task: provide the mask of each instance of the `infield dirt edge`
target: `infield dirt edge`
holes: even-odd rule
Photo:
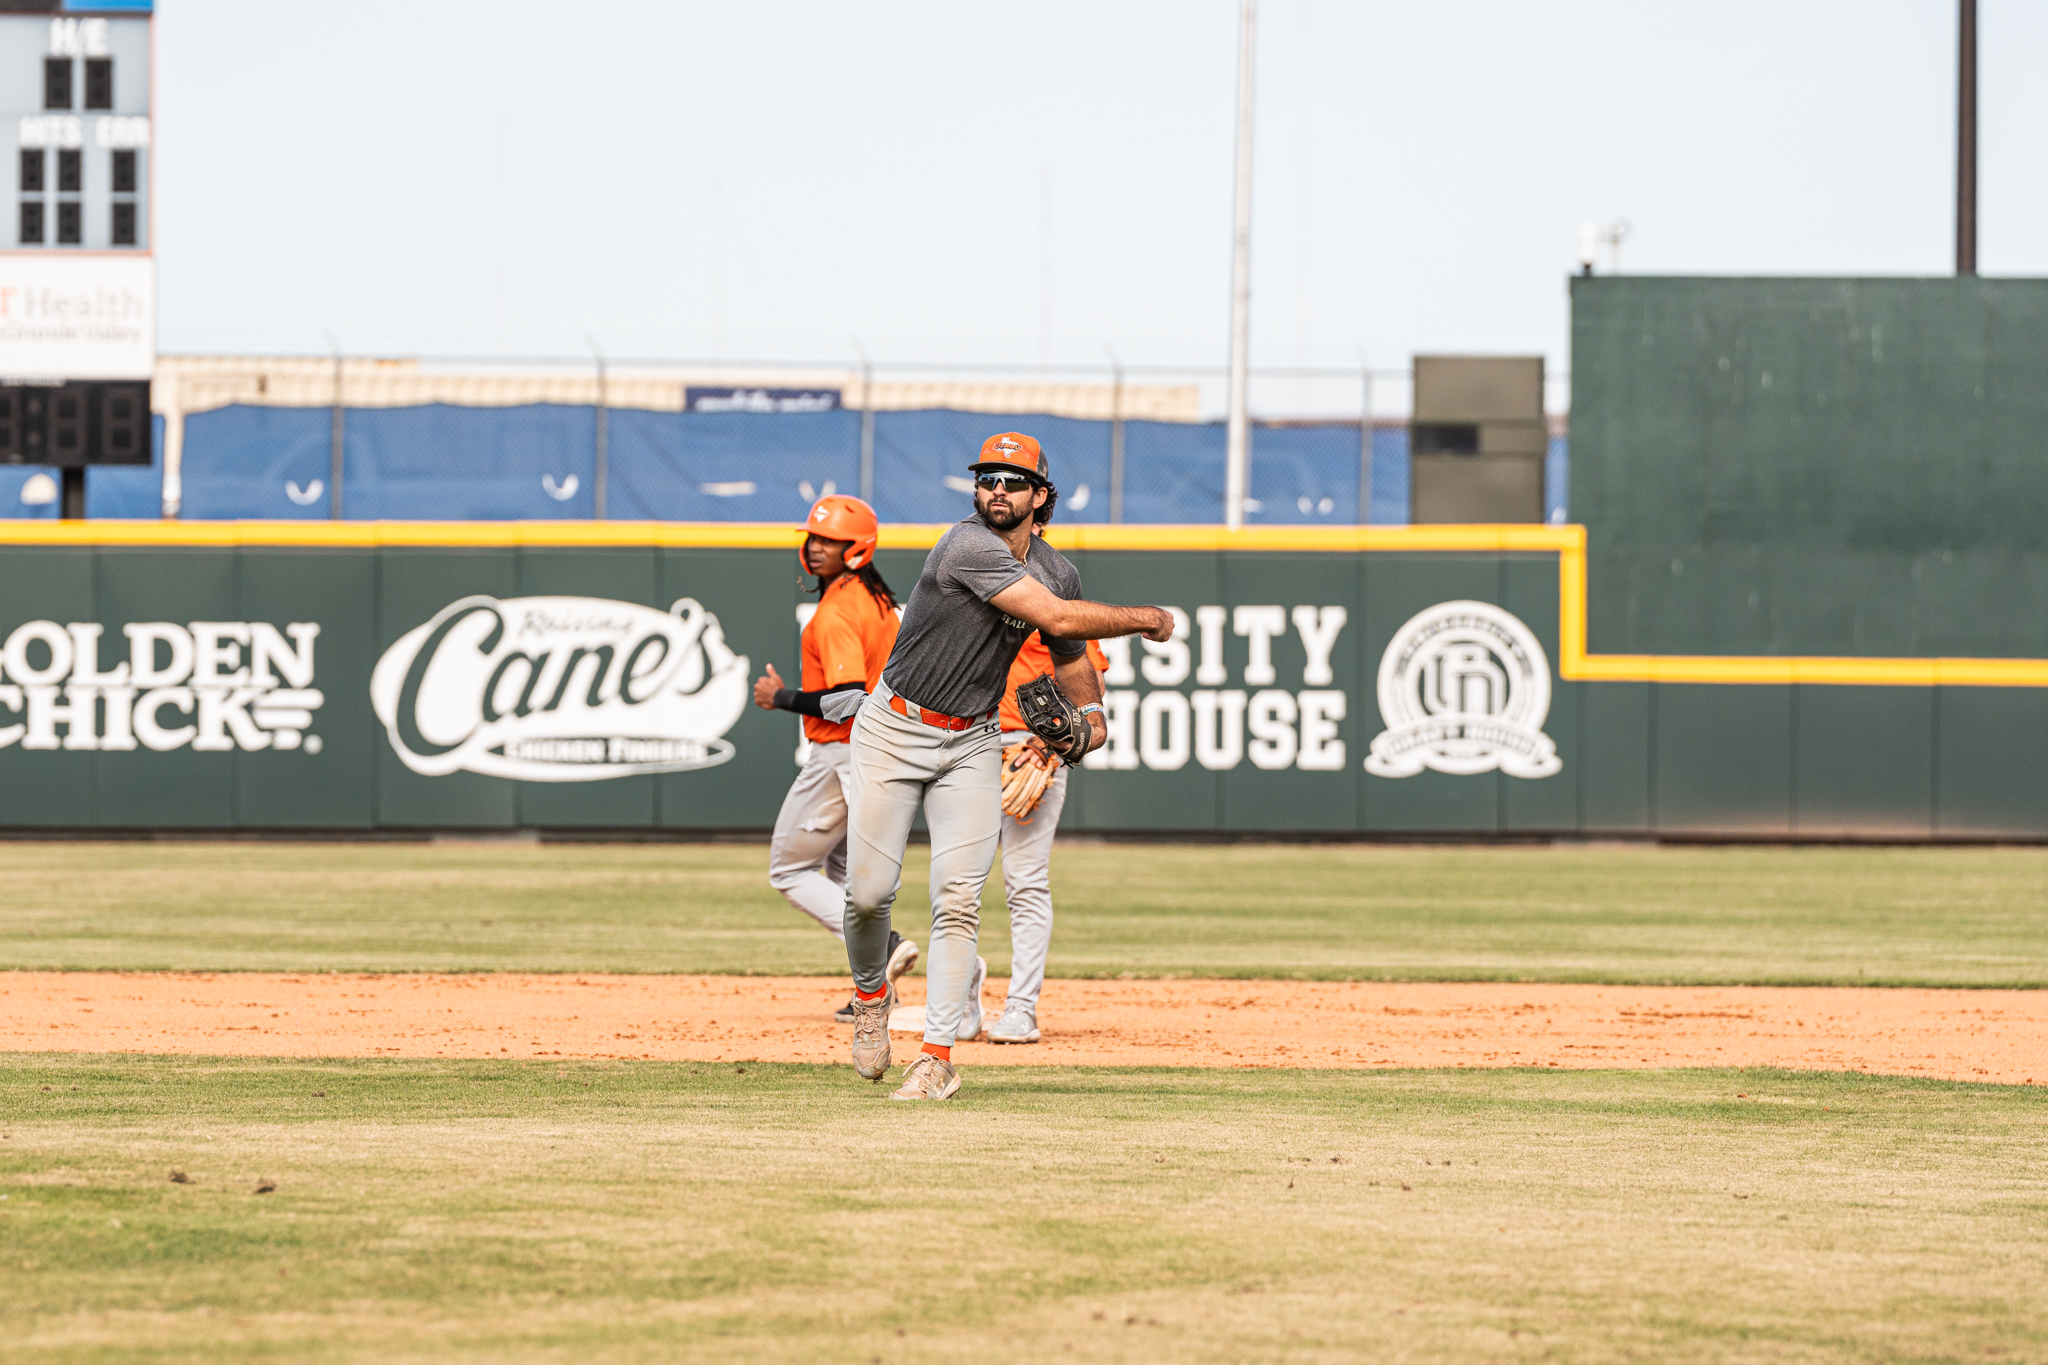
[[[1761,1066],[2011,1084],[2048,1083],[2048,992],[1988,989],[1337,982],[1213,979],[1103,981],[1061,979],[1047,982],[1040,1012],[1044,1038],[1038,1045],[961,1044],[955,1058],[964,1065],[1388,1068],[1431,1067],[1669,1068]],[[559,1058],[841,1063],[850,1031],[830,1018],[847,988],[832,978],[499,973],[17,972],[0,973],[0,1048],[8,1051],[288,1057]],[[905,980],[905,1006],[922,1004],[922,980]],[[905,1059],[917,1049],[915,1034],[896,1033],[896,1050]],[[991,980],[986,1001],[999,1009],[1005,984]]]

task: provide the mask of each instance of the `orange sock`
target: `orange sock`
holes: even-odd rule
[[[923,1053],[935,1056],[946,1061],[950,1061],[950,1046],[944,1046],[931,1043],[925,1043],[922,1048]]]
[[[855,992],[856,996],[863,1001],[871,1002],[883,999],[889,993],[886,984],[885,987],[872,993],[860,990],[856,985]]]

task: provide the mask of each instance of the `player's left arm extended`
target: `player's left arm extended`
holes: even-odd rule
[[[1071,659],[1053,658],[1054,678],[1063,693],[1077,706],[1100,706],[1103,698],[1101,677],[1086,651]],[[1087,747],[1090,752],[1106,743],[1107,731],[1103,712],[1098,709],[1087,713],[1090,730],[1090,740]]]
[[[1073,640],[1101,639],[1140,634],[1158,643],[1170,638],[1174,629],[1173,615],[1157,606],[1125,607],[1084,600],[1070,600],[1059,597],[1028,574],[988,599],[992,606],[1039,629],[1046,637]]]

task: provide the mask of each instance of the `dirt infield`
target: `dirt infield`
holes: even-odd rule
[[[1209,980],[1088,981],[1048,981],[1040,1011],[1046,1038],[1037,1046],[965,1045],[957,1058],[967,1064],[1365,1067],[1644,1067],[1761,1065],[2011,1083],[2048,1083],[2048,992],[1910,989],[1342,983]],[[832,979],[518,974],[390,975],[0,972],[0,1050],[257,1056],[532,1057],[842,1062],[848,1030],[829,1019],[846,988]],[[922,980],[906,981],[905,1005],[921,1005]]]

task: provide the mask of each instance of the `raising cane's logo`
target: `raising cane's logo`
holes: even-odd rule
[[[583,781],[709,767],[731,759],[734,747],[723,738],[748,704],[747,660],[726,646],[717,618],[692,598],[679,599],[668,612],[617,601],[583,597],[474,598],[459,599],[396,641],[377,662],[371,678],[372,705],[400,759],[416,773],[435,777],[459,771],[530,781]]]

